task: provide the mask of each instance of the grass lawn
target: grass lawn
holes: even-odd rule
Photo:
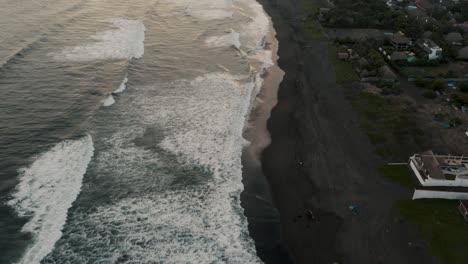
[[[457,209],[458,201],[448,200],[422,199],[420,200],[412,200],[402,201],[399,203],[400,211],[405,218],[416,225],[423,238],[429,243],[432,252],[438,259],[439,263],[446,264],[460,264],[467,263],[468,241],[468,223],[462,217]]]
[[[326,35],[323,30],[319,22],[318,21],[317,17],[319,13],[319,8],[322,6],[318,3],[312,2],[304,2],[301,4],[302,8],[300,10],[302,19],[301,24],[301,29],[306,37],[310,39],[317,40],[326,39]]]
[[[330,62],[333,64],[335,72],[337,82],[340,83],[359,80],[359,78],[357,74],[350,63],[345,61],[342,61],[337,58],[337,55],[339,51],[338,47],[331,43],[330,42],[328,46],[329,58]]]
[[[414,188],[417,184],[417,182],[409,166],[405,164],[406,165],[383,165],[378,167],[378,170],[385,176],[389,179],[402,185],[410,188]]]
[[[413,154],[416,148],[419,151],[415,145],[418,139],[419,131],[412,121],[411,111],[405,105],[393,98],[365,92],[360,92],[352,95],[352,101],[353,107],[358,111],[360,124],[366,131],[371,142],[375,145],[377,154],[385,158],[388,158],[394,161],[406,161],[409,154]]]
[[[426,67],[402,67],[401,72],[406,76],[415,78],[419,77],[426,78],[436,78],[447,75],[447,74],[449,70],[447,65],[440,65],[442,66]]]
[[[415,225],[422,238],[427,241],[432,253],[441,264],[458,264],[467,263],[466,258],[466,254],[468,251],[468,224],[458,211],[458,201],[435,199],[422,199],[418,200],[406,200],[398,202],[398,206],[402,215],[406,220]],[[383,165],[378,168],[386,177],[405,186],[412,188],[417,185],[417,181],[410,170],[409,165]]]
[[[315,16],[308,16],[304,18],[303,19],[301,23],[301,30],[305,33],[304,35],[309,39],[315,40],[319,40],[326,39],[326,36],[320,24],[317,20]]]

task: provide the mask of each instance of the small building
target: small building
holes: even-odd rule
[[[425,57],[429,60],[439,59],[442,55],[442,48],[439,47],[436,43],[429,39],[420,39],[422,40],[418,40],[416,44],[417,44],[418,48],[423,52]]]
[[[407,37],[406,37],[404,33],[400,32],[398,32],[388,37],[388,42],[397,50],[406,50],[410,47],[411,43],[411,40]]]
[[[453,187],[457,186],[462,187],[468,187],[468,157],[447,155],[436,155],[431,151],[427,151],[420,154],[417,154],[411,157],[409,162],[412,169],[422,186],[438,186]]]
[[[451,32],[444,36],[444,38],[450,45],[457,46],[462,46],[463,44],[463,36],[458,32]]]
[[[388,82],[394,82],[398,80],[398,76],[392,71],[388,65],[385,65],[379,68],[380,77],[381,81]]]
[[[458,54],[457,59],[462,60],[468,60],[468,46],[467,46],[463,48],[458,51]]]
[[[326,22],[327,20],[328,15],[330,12],[330,8],[320,8],[319,11],[318,20],[321,22]]]
[[[459,205],[458,208],[460,212],[464,218],[464,219],[468,221],[468,201],[466,200],[461,200]]]

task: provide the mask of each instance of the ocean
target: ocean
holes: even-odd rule
[[[249,142],[242,136],[250,113],[261,90],[265,69],[274,65],[272,51],[268,44],[272,28],[270,20],[256,0],[68,0],[20,1],[0,0],[0,99],[0,263],[260,263],[240,199],[243,188],[241,154]]]

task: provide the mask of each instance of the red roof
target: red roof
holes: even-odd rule
[[[420,4],[418,2],[416,5],[419,9],[423,11],[427,11],[427,9]]]

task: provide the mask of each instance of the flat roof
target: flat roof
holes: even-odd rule
[[[446,180],[446,179],[440,166],[441,161],[443,161],[436,158],[436,157],[432,151],[427,151],[420,154],[421,158],[423,162],[423,167],[427,172],[431,178],[438,179],[442,179]]]

